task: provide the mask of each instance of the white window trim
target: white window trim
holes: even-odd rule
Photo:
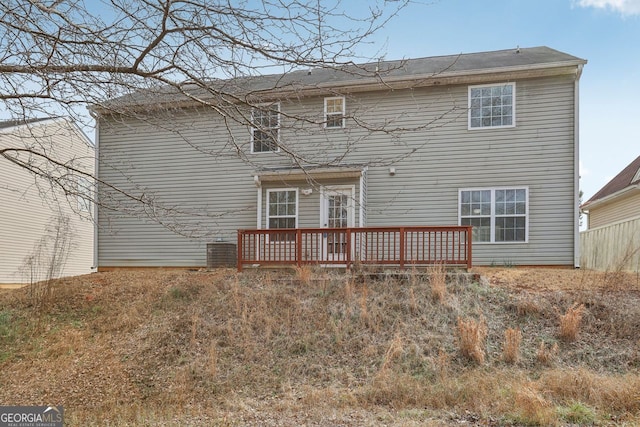
[[[262,104],[252,107],[251,112],[251,150],[251,154],[276,153],[280,152],[280,146],[281,116],[281,106],[279,102],[271,104]],[[277,113],[277,139],[276,141],[277,145],[276,150],[260,151],[255,151],[254,148],[255,147],[254,132],[258,129],[253,126],[254,122],[254,117],[253,115],[255,110],[263,108],[267,110],[275,106],[277,109]]]
[[[516,127],[516,82],[505,82],[503,83],[498,83],[478,85],[472,85],[468,86],[468,130],[474,130],[472,131],[495,129],[512,128]],[[512,91],[512,125],[489,126],[471,127],[471,90],[473,89],[487,87],[503,86],[510,85],[513,87]]]
[[[345,121],[346,111],[346,100],[344,96],[337,96],[333,97],[324,97],[324,114],[323,127],[326,129],[341,129],[345,128],[345,124],[346,120]],[[341,126],[327,126],[328,121],[327,102],[331,100],[335,100],[340,98],[342,101],[342,111],[340,112],[342,120],[340,121],[342,122]],[[337,116],[339,113],[331,113],[329,114]]]
[[[490,226],[490,241],[474,241],[473,245],[481,244],[502,245],[525,244],[529,242],[529,186],[504,186],[502,187],[483,187],[463,188],[459,189],[458,196],[458,226],[462,225],[461,204],[462,192],[467,191],[491,191],[491,203]],[[495,192],[501,190],[516,190],[521,189],[525,190],[525,241],[507,241],[495,242]]]
[[[267,189],[266,194],[266,202],[265,200],[266,208],[266,229],[270,229],[269,225],[271,216],[270,213],[270,205],[269,201],[270,197],[270,193],[275,192],[291,191],[295,191],[296,197],[296,203],[295,224],[295,228],[298,228],[299,216],[299,188],[294,188],[288,187],[290,188],[279,188]],[[279,218],[283,216],[277,216]],[[289,216],[285,216],[288,218]]]

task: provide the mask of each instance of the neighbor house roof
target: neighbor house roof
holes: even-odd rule
[[[186,82],[177,87],[169,86],[136,92],[106,102],[100,106],[95,106],[94,110],[110,110],[119,106],[143,106],[151,108],[160,104],[208,98],[215,103],[215,96],[230,95],[232,100],[234,96],[278,97],[290,93],[311,95],[321,93],[329,93],[333,90],[343,90],[347,92],[449,84],[467,84],[483,80],[536,77],[551,75],[579,73],[586,60],[546,47],[542,46],[475,53],[395,60],[293,71],[286,73],[213,80],[206,85]]]
[[[639,156],[596,193],[586,202],[582,206],[583,209],[588,209],[592,207],[597,203],[608,201],[629,190],[637,188],[640,189],[640,156]]]
[[[49,116],[44,118],[23,119],[19,120],[0,120],[0,129],[5,129],[13,127],[25,125],[39,122],[48,120],[52,120]]]

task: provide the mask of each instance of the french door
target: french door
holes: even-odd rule
[[[321,210],[322,226],[326,228],[345,228],[354,226],[354,212],[353,189],[349,188],[341,189],[325,189],[322,196]],[[324,243],[323,241],[324,259],[331,261],[344,261],[346,257],[347,244],[346,243],[346,231],[329,231],[323,234]]]

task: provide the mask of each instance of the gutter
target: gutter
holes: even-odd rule
[[[245,93],[236,93],[248,103],[255,101],[265,102],[271,99],[275,100],[294,95],[316,96],[320,95],[333,94],[337,91],[352,93],[376,90],[397,90],[411,88],[460,84],[471,84],[496,81],[563,75],[577,75],[578,80],[586,60],[572,60],[559,62],[457,71],[448,71],[387,77],[379,74],[371,77],[335,82],[318,83],[306,85],[300,81],[274,88],[249,90]],[[164,101],[158,100],[163,96],[156,96],[147,104],[141,103],[133,104],[132,111],[142,110],[147,111],[164,108],[169,105],[173,108],[187,107],[209,103],[215,104],[215,98],[201,98],[201,102],[179,92],[166,95],[175,98]],[[96,106],[89,107],[92,111],[98,114],[118,114],[118,108],[131,107],[132,104],[114,104],[111,108]],[[199,98],[203,94],[196,91],[203,89],[199,86],[193,93],[193,98]],[[244,96],[251,93],[255,99]],[[229,100],[233,103],[240,103],[236,101]]]
[[[622,197],[627,195],[627,193],[632,193],[636,191],[640,191],[640,183],[628,186],[614,193],[599,199],[592,202],[588,202],[582,205],[583,211],[589,212],[589,210],[613,202],[618,199]]]

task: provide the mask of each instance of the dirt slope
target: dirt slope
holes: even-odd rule
[[[640,333],[640,282],[637,275],[556,270],[483,269],[479,282],[452,275],[442,302],[437,300],[427,279],[417,274],[349,277],[335,272],[248,272],[238,276],[235,271],[197,272],[156,270],[100,273],[58,281],[43,310],[35,310],[31,288],[0,291],[0,401],[4,404],[63,404],[69,425],[426,425],[571,424],[575,421],[618,425],[640,421]],[[482,365],[463,356],[460,347],[459,318],[486,323]],[[575,341],[559,337],[559,320],[572,307],[583,307]],[[510,328],[522,331],[518,362],[506,363],[504,356],[505,331]]]

